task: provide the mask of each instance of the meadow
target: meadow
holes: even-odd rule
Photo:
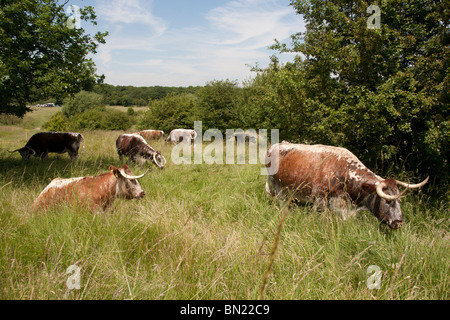
[[[260,174],[261,164],[226,165],[188,164],[175,165],[170,158],[173,145],[160,141],[151,144],[168,159],[165,169],[161,170],[150,164],[129,166],[134,174],[140,174],[150,167],[148,174],[139,181],[147,195],[141,200],[116,200],[111,209],[105,212],[92,213],[77,205],[64,205],[53,208],[45,213],[31,211],[31,203],[54,177],[64,178],[100,174],[108,171],[110,165],[121,166],[114,146],[120,131],[98,131],[82,132],[86,144],[85,153],[75,162],[70,162],[68,155],[51,154],[45,161],[34,158],[24,163],[18,153],[11,154],[6,151],[22,147],[41,122],[49,117],[41,113],[50,111],[38,110],[30,114],[26,124],[0,125],[0,299],[282,299],[450,299],[450,209],[448,197],[432,198],[427,194],[427,187],[409,192],[402,200],[404,223],[400,229],[392,230],[379,222],[369,211],[361,211],[357,217],[344,221],[340,216],[328,211],[318,211],[312,206],[292,204],[288,211],[283,210],[277,200],[268,197],[264,190],[265,177]],[[74,275],[66,270],[75,264],[78,268],[79,289],[70,286],[67,281]]]

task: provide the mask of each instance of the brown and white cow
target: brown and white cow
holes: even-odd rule
[[[116,198],[133,199],[140,199],[144,197],[145,193],[137,180],[143,177],[147,172],[138,176],[134,176],[126,164],[121,169],[110,165],[110,172],[95,176],[80,177],[64,179],[60,178],[55,178],[44,189],[33,203],[33,210],[46,210],[52,206],[63,203],[78,203],[88,206],[91,211],[99,209],[105,210],[110,207]]]
[[[182,142],[190,143],[194,142],[197,136],[197,134],[195,130],[191,129],[173,129],[169,134],[167,138],[166,139],[167,142],[178,143]]]
[[[266,184],[266,192],[272,196],[278,196],[282,200],[287,200],[290,195],[295,199],[301,202],[314,202],[321,207],[328,206],[332,209],[341,212],[345,218],[349,214],[365,209],[370,211],[381,221],[385,223],[392,229],[398,229],[402,224],[403,220],[399,197],[409,189],[420,188],[427,182],[428,178],[421,183],[412,185],[393,179],[384,179],[370,171],[354,154],[344,148],[322,145],[315,145],[295,144],[284,142],[271,146],[266,155],[266,165],[269,174]],[[403,192],[399,193],[398,185],[406,188]]]
[[[144,139],[148,141],[151,140],[156,140],[163,139],[165,134],[164,131],[160,130],[143,130],[135,133],[141,135]]]
[[[24,160],[28,160],[31,155],[44,159],[48,157],[48,153],[59,153],[59,154],[67,152],[72,160],[78,158],[78,151],[82,140],[83,142],[83,155],[85,149],[84,138],[80,133],[64,132],[40,132],[33,135],[28,141],[24,147],[8,152],[12,153],[18,151]]]
[[[120,161],[123,162],[123,155],[129,157],[131,161],[135,162],[137,160],[142,163],[146,160],[152,161],[157,167],[161,169],[164,167],[166,160],[162,154],[154,149],[147,143],[143,137],[137,134],[122,134],[117,138],[116,143],[116,149],[119,156]]]

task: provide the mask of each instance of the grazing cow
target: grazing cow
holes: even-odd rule
[[[82,140],[83,142],[83,155],[85,147],[83,136],[79,133],[61,132],[40,132],[33,135],[28,141],[24,147],[11,151],[7,150],[11,153],[18,151],[24,160],[28,160],[31,155],[45,159],[50,152],[59,154],[67,152],[72,160],[78,158],[78,151]]]
[[[188,143],[192,143],[195,139],[197,137],[197,133],[192,129],[173,129],[169,134],[167,138],[166,139],[167,142],[178,143],[184,141]]]
[[[429,178],[418,184],[412,185],[393,179],[384,179],[370,171],[356,156],[346,149],[333,146],[294,144],[284,142],[272,146],[266,154],[266,165],[269,174],[266,184],[266,192],[272,196],[278,196],[284,201],[291,195],[295,199],[301,202],[313,201],[321,207],[328,205],[331,209],[340,211],[345,218],[349,213],[353,214],[362,209],[369,210],[380,220],[393,229],[399,228],[403,222],[399,198],[409,189],[421,188]],[[349,210],[348,204],[356,204],[356,211],[354,209]],[[404,191],[400,194],[397,185],[405,187]]]
[[[142,163],[146,160],[151,160],[158,168],[163,169],[166,160],[159,151],[154,150],[145,140],[143,137],[137,134],[122,134],[117,138],[116,142],[116,146],[117,152],[119,156],[120,161],[123,162],[123,155],[129,157],[131,161],[136,162],[134,161],[138,160]]]
[[[110,172],[102,174],[98,176],[90,176],[64,179],[60,178],[56,178],[51,181],[40,194],[33,204],[33,210],[45,210],[54,205],[67,202],[71,203],[78,202],[89,207],[91,211],[95,211],[99,208],[105,210],[110,207],[116,198],[133,199],[140,199],[144,197],[145,193],[136,179],[142,178],[147,172],[138,176],[134,176],[126,164],[121,169],[110,165]]]
[[[145,139],[146,141],[153,140],[163,139],[165,134],[164,131],[160,130],[143,130],[136,133],[140,135]]]

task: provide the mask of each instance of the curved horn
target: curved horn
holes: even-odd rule
[[[13,151],[7,150],[8,152],[13,153],[18,151],[22,148],[18,148],[20,149],[17,149]]]
[[[416,189],[421,187],[427,183],[429,179],[429,175],[425,180],[420,183],[416,184],[409,184],[396,180],[397,185],[398,185],[411,189]]]
[[[162,164],[161,162],[158,162],[157,158],[156,158],[158,154],[158,152],[155,152],[153,155],[153,159],[155,164],[160,168],[162,168],[163,167],[165,163],[165,159],[162,155],[162,154],[159,153],[163,159],[163,160]]]
[[[395,200],[402,196],[408,189],[408,187],[402,192],[396,195],[389,195],[383,192],[383,188],[387,186],[386,183],[382,182],[377,185],[376,190],[377,194],[382,198],[389,201]]]
[[[149,169],[147,169],[145,173],[137,176],[130,175],[126,174],[124,169],[120,168],[122,169],[119,169],[120,172],[123,177],[127,179],[137,179],[141,178],[146,175]]]
[[[34,156],[35,155],[36,155],[35,149],[34,151],[32,148],[26,147],[28,149],[32,151]]]

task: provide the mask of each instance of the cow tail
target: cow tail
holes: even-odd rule
[[[81,138],[82,138],[83,146],[82,155],[85,155],[85,143],[84,138],[82,134],[80,134]]]

